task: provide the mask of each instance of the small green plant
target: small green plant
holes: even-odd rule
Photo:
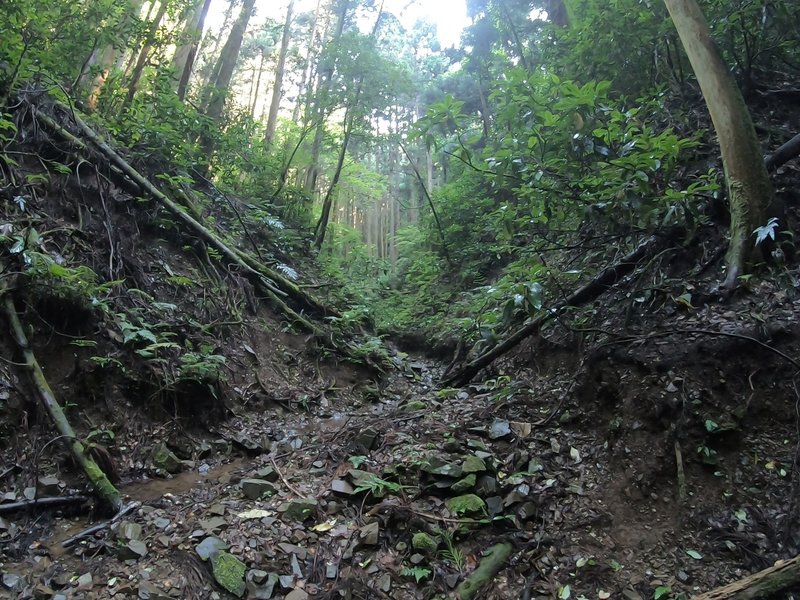
[[[383,497],[387,492],[398,493],[409,486],[404,486],[398,483],[384,480],[373,474],[370,475],[370,476],[364,479],[356,489],[354,493],[358,493],[366,491],[377,497]]]
[[[428,568],[417,566],[412,567],[404,567],[401,572],[401,576],[406,577],[413,578],[417,584],[418,583],[431,575],[432,571]]]
[[[368,460],[368,457],[363,455],[355,455],[357,456],[352,456],[348,458],[348,462],[352,464],[355,469],[357,469]]]
[[[443,559],[451,563],[455,569],[461,572],[464,570],[466,563],[466,558],[462,551],[455,545],[453,531],[440,529],[438,533],[440,534],[446,547],[440,553]]]

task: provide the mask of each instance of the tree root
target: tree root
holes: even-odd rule
[[[210,246],[214,248],[240,269],[260,292],[264,294],[274,308],[304,330],[319,336],[323,333],[320,327],[288,305],[285,299],[290,299],[305,310],[321,316],[337,315],[338,313],[305,292],[298,286],[276,271],[271,269],[255,258],[241,251],[232,249],[210,230],[191,215],[184,208],[158,189],[147,179],[137,171],[103,140],[101,136],[85,123],[74,111],[63,105],[56,103],[56,107],[70,115],[85,138],[89,140],[118,176],[126,179],[156,200],[193,233]],[[40,112],[38,116],[44,126],[53,133],[82,150],[87,151],[88,147],[81,139],[72,134],[50,117]]]

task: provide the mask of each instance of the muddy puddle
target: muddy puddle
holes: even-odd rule
[[[118,486],[126,502],[137,501],[143,504],[153,503],[168,495],[178,496],[198,487],[209,484],[223,484],[232,479],[234,475],[246,468],[250,461],[246,458],[240,457],[223,464],[212,467],[204,463],[194,470],[182,472],[168,479],[147,479],[134,481]],[[74,520],[65,520],[58,523],[52,536],[42,543],[52,557],[58,557],[68,551],[61,543],[98,523],[85,516]]]

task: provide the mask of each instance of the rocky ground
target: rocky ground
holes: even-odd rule
[[[461,389],[439,389],[440,365],[398,353],[396,372],[370,386],[358,386],[358,374],[341,368],[328,383],[304,394],[289,386],[283,407],[254,399],[237,406],[223,423],[182,436],[194,443],[169,443],[169,424],[143,423],[141,432],[122,431],[112,451],[123,472],[122,490],[133,503],[128,515],[65,548],[63,543],[99,520],[83,513],[81,505],[0,513],[3,595],[16,598],[201,598],[230,597],[302,599],[308,597],[409,598],[450,597],[493,545],[507,541],[513,551],[490,587],[482,592],[484,598],[667,598],[713,588],[787,557],[796,548],[793,498],[797,429],[795,381],[781,377],[797,354],[795,317],[798,302],[776,286],[766,285],[732,306],[710,304],[690,311],[681,302],[667,303],[663,310],[675,309],[670,326],[596,344],[588,355],[576,352],[574,335],[553,336],[506,361],[492,379]],[[52,463],[33,466],[36,456],[19,456],[2,474],[5,503],[30,498],[37,480],[41,495],[69,495],[74,476]],[[757,329],[756,309],[770,313],[769,333]]]

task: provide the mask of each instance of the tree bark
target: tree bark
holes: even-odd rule
[[[206,115],[216,121],[220,119],[229,91],[230,85],[241,48],[245,32],[253,12],[255,0],[244,0],[239,17],[232,27],[230,34],[221,52],[215,68],[216,77],[210,84],[207,97]]]
[[[695,0],[664,0],[696,75],[719,140],[728,193],[731,219],[729,248],[726,259],[727,274],[724,286],[728,291],[736,287],[737,279],[744,271],[753,247],[751,240],[753,230],[762,225],[772,194],[772,187],[762,157],[751,118],[740,91],[714,43],[706,20]]]
[[[509,543],[500,543],[491,547],[488,554],[482,559],[478,567],[460,584],[456,590],[456,598],[459,600],[471,600],[477,596],[481,589],[492,581],[497,573],[501,570],[513,552],[513,546]]]
[[[181,44],[177,49],[173,58],[173,66],[175,74],[179,76],[176,85],[176,92],[181,102],[185,99],[194,64],[199,47],[206,18],[211,4],[211,0],[204,0],[199,12],[195,9],[192,13],[181,35]]]
[[[154,45],[157,33],[167,8],[168,0],[162,0],[157,13],[153,20],[147,37],[140,51],[134,68],[128,83],[128,89],[124,105],[126,107],[130,105],[134,97],[140,80],[147,62],[150,51]]]
[[[773,566],[733,583],[693,597],[693,600],[753,600],[769,597],[789,587],[800,583],[800,555],[787,561],[779,561]]]
[[[278,112],[282,95],[283,81],[290,37],[290,31],[292,20],[294,4],[294,0],[290,0],[288,6],[277,63],[276,68],[275,80],[270,105],[267,122],[265,139],[267,146],[271,145],[273,140],[276,128]]]

